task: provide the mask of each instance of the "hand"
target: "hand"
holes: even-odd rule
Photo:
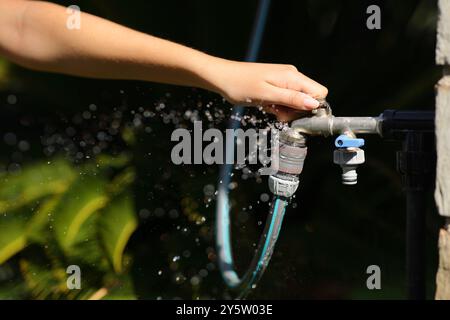
[[[268,112],[276,114],[279,120],[284,121],[291,120],[296,117],[296,113],[300,110],[309,110],[319,107],[319,102],[315,99],[322,99],[326,97],[328,92],[327,88],[304,75],[297,70],[295,66],[289,65],[238,62],[225,60],[220,61],[221,66],[215,70],[216,79],[215,84],[217,91],[231,103],[241,105],[261,105]]]

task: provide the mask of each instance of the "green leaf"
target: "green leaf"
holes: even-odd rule
[[[34,241],[43,242],[46,237],[46,233],[44,227],[48,221],[48,213],[54,208],[59,198],[55,197],[35,206],[26,206],[5,214],[0,215],[0,264],[7,260],[15,254],[22,250],[30,243]]]
[[[105,205],[107,201],[105,190],[106,182],[102,177],[90,174],[81,176],[73,183],[62,197],[61,200],[54,213],[54,223],[50,225],[54,230],[56,239],[63,250],[67,252],[75,242],[78,233],[84,222],[92,215]]]
[[[119,168],[123,167],[128,164],[131,160],[131,156],[129,154],[125,153],[121,153],[121,154],[114,156],[113,156],[106,154],[102,154],[98,155],[95,159],[95,161],[97,168],[101,169],[106,167],[107,168]]]
[[[70,251],[66,251],[65,258],[68,264],[76,264],[81,266],[84,265],[89,267],[89,270],[94,270],[97,272],[106,273],[112,270],[104,251],[99,236],[98,222],[100,217],[100,214],[93,214],[85,221],[79,230],[71,246]]]
[[[65,281],[66,277],[65,269],[53,266],[48,262],[44,256],[42,257],[32,257],[20,260],[20,268],[25,282],[31,295],[34,299],[60,299],[67,295],[68,291]]]
[[[127,167],[114,177],[114,178],[108,185],[107,190],[110,197],[113,197],[125,191],[134,181],[136,176],[135,169],[132,167]]]
[[[3,220],[0,224],[0,229],[2,230],[2,234],[0,238],[0,265],[2,264],[14,255],[19,252],[26,247],[27,243],[26,236],[23,223],[17,221],[11,220],[6,223]]]
[[[121,273],[123,270],[123,252],[130,237],[138,225],[133,202],[130,196],[126,194],[123,194],[118,197],[102,210],[102,214],[99,221],[101,238],[109,259],[116,273]]]
[[[65,161],[60,158],[52,162],[39,163],[27,166],[22,172],[16,175],[12,174],[5,175],[0,178],[0,212],[4,212],[8,210],[12,210],[28,204],[33,201],[52,194],[62,193],[66,190],[75,176],[74,172],[70,165]]]
[[[128,126],[125,126],[122,131],[121,134],[123,140],[130,146],[134,145],[136,142],[136,134],[132,127]]]
[[[40,243],[44,243],[48,238],[48,224],[52,219],[54,211],[61,199],[61,195],[55,195],[44,200],[42,204],[34,211],[32,216],[29,220],[26,225],[26,231],[28,240]]]
[[[17,253],[26,247],[27,241],[25,226],[25,220],[22,214],[5,214],[0,217],[0,265],[2,264]]]

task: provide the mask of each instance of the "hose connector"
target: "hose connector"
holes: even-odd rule
[[[278,168],[277,172],[269,177],[269,188],[273,194],[283,197],[288,198],[292,197],[299,185],[299,176],[303,169],[304,161],[307,155],[306,140],[304,135],[290,128],[284,128],[279,135],[278,150],[276,150],[277,159],[271,159],[277,161]]]
[[[335,141],[335,145],[337,148],[334,152],[334,163],[340,165],[342,169],[342,184],[347,185],[353,185],[357,184],[357,171],[356,173],[357,166],[365,162],[365,157],[364,152],[361,148],[364,144],[364,139],[358,139],[351,133],[339,135]]]
[[[289,174],[277,173],[277,174],[269,176],[269,188],[271,192],[275,195],[282,197],[289,198],[293,196],[297,189],[299,184],[299,180],[297,176]]]

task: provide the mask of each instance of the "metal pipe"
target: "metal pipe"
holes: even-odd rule
[[[381,127],[382,117],[345,117],[323,116],[313,116],[311,117],[302,118],[292,122],[291,127],[293,129],[300,133],[311,135],[317,135],[328,136],[337,134],[341,134],[347,131],[363,134],[376,134],[381,135]]]
[[[408,299],[425,299],[425,213],[426,205],[425,196],[428,185],[427,181],[432,172],[433,164],[431,150],[433,145],[432,140],[434,132],[434,111],[408,111],[386,110],[378,117],[334,117],[331,113],[331,108],[325,102],[324,106],[308,117],[298,119],[291,124],[291,128],[299,134],[327,136],[346,133],[357,134],[377,134],[386,139],[403,140],[403,151],[398,152],[397,159],[398,170],[402,175],[406,197],[406,269],[407,291]]]

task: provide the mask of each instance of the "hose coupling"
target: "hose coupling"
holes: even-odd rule
[[[277,162],[277,172],[269,177],[269,188],[273,194],[288,198],[292,197],[299,185],[299,176],[303,169],[304,161],[307,155],[306,140],[304,135],[286,126],[281,132],[279,136],[278,147],[275,153],[277,157],[271,160]]]

